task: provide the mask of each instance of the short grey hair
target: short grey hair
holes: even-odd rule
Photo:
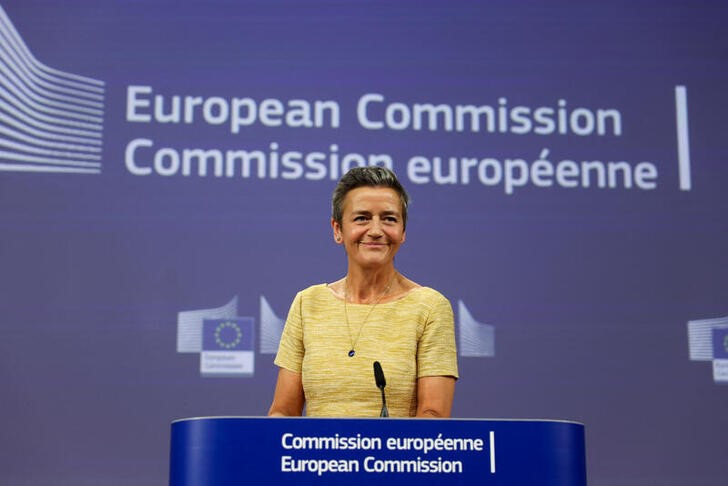
[[[391,188],[399,195],[401,203],[402,211],[403,224],[406,229],[407,217],[407,210],[409,202],[409,196],[397,178],[393,171],[387,168],[378,166],[368,166],[366,167],[354,167],[341,177],[332,195],[332,218],[340,225],[342,224],[343,212],[343,205],[346,194],[352,190],[361,187],[378,187]]]

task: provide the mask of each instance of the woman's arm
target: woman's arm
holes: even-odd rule
[[[450,417],[455,387],[455,378],[450,376],[426,376],[417,379],[417,398],[418,404],[416,413],[416,417],[442,418],[446,418]]]
[[[272,404],[268,412],[268,416],[301,416],[305,401],[302,383],[301,374],[288,370],[280,367]]]

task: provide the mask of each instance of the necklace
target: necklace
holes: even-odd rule
[[[344,293],[344,310],[346,323],[351,345],[351,348],[348,353],[348,357],[354,357],[356,353],[355,351],[355,347],[361,335],[362,330],[367,322],[373,311],[379,303],[389,292],[396,276],[396,271],[390,280],[387,286],[371,307],[365,318],[362,322],[359,328],[359,331],[355,339],[352,338],[351,328],[349,323],[347,307],[348,293],[348,279],[345,278],[344,286],[345,284]]]

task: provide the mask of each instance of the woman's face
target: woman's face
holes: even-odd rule
[[[350,264],[355,264],[365,268],[391,264],[399,247],[405,240],[405,234],[400,197],[394,189],[383,187],[360,187],[347,192],[343,202],[342,221],[341,225],[332,220],[335,241],[344,245]]]

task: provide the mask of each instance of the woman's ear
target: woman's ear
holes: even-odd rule
[[[341,244],[343,239],[341,231],[341,228],[339,224],[336,220],[332,218],[331,221],[332,230],[334,239],[337,244]]]

